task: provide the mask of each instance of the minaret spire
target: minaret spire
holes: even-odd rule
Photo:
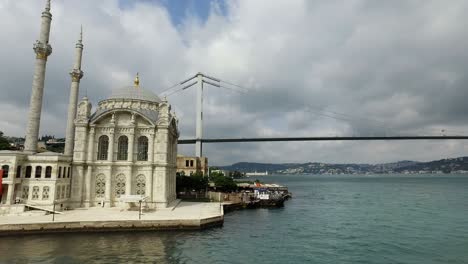
[[[51,1],[49,0],[47,0],[45,11],[49,12],[51,8]]]
[[[35,43],[33,48],[36,54],[36,57],[30,102],[29,114],[26,135],[24,150],[29,152],[36,153],[37,151],[37,143],[38,139],[42,107],[42,102],[45,78],[47,59],[52,52],[52,48],[49,42],[50,30],[52,18],[52,14],[50,12],[50,0],[47,0],[45,9],[42,13],[42,18],[39,38]]]
[[[74,146],[75,126],[74,122],[76,117],[77,109],[77,104],[79,91],[79,87],[80,81],[83,76],[83,71],[81,71],[81,67],[83,46],[82,42],[83,38],[83,31],[81,25],[80,37],[76,44],[75,49],[75,57],[74,68],[70,73],[72,81],[71,86],[69,99],[68,114],[65,145],[64,154],[69,156],[73,155]]]
[[[82,43],[83,39],[83,27],[81,24],[80,31],[80,38],[78,42],[81,43]]]

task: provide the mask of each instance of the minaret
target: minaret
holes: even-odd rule
[[[68,114],[66,133],[66,139],[65,144],[64,155],[73,155],[74,145],[75,131],[75,127],[74,122],[76,117],[77,109],[77,103],[79,91],[79,87],[80,81],[83,76],[83,72],[81,70],[81,66],[83,46],[82,42],[83,36],[83,32],[81,27],[80,38],[76,45],[75,59],[74,68],[70,73],[72,81],[69,99]]]
[[[32,87],[32,91],[30,100],[29,117],[27,127],[24,150],[29,152],[36,153],[37,151],[37,144],[39,133],[43,94],[45,77],[47,58],[52,52],[52,48],[49,44],[49,39],[52,16],[50,12],[50,0],[47,0],[46,6],[44,12],[42,12],[42,18],[40,35],[33,48],[36,54],[36,58],[34,72]]]

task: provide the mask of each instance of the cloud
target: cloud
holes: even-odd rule
[[[200,71],[250,89],[246,95],[214,87],[205,87],[205,119],[204,129],[206,137],[223,137],[414,134],[468,134],[468,104],[464,101],[468,96],[468,54],[464,51],[468,43],[467,20],[463,18],[468,8],[467,1],[454,0],[449,3],[434,0],[385,2],[365,0],[335,1],[213,1],[207,17],[188,12],[185,18],[177,17],[178,24],[174,25],[174,10],[158,2],[139,1],[124,8],[118,0],[91,1],[65,1],[55,0],[52,8],[53,18],[51,41],[54,50],[48,64],[41,129],[41,133],[63,136],[70,83],[69,72],[73,62],[74,44],[78,36],[80,24],[85,26],[83,69],[86,73],[81,83],[81,96],[87,94],[94,104],[108,96],[114,88],[131,84],[135,72],[140,72],[142,86],[156,93]],[[347,162],[380,162],[407,159],[427,160],[450,156],[466,155],[466,143],[445,141],[441,142],[343,142],[208,144],[205,148],[211,164],[227,164],[240,161],[283,162],[320,161]],[[9,135],[22,135],[25,131],[34,57],[32,46],[38,34],[43,1],[28,0],[20,1],[7,0],[0,3],[0,24],[3,30],[0,69],[0,129]],[[169,99],[179,118],[182,138],[193,138],[195,131],[195,92],[194,88],[172,95]],[[193,146],[179,146],[182,153],[193,154]]]

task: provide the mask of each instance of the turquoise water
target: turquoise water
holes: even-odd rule
[[[356,176],[352,175],[334,176],[273,176],[263,177],[263,181],[283,183],[288,186],[294,198],[286,202],[285,208],[236,211],[226,215],[224,227],[200,232],[165,232],[153,233],[143,232],[103,234],[74,234],[12,237],[0,238],[0,263],[25,263],[29,262],[50,263],[132,263],[336,263],[468,263],[468,176],[457,175],[387,176]]]

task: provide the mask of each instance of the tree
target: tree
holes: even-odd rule
[[[242,173],[238,171],[233,171],[235,172],[229,172],[229,175],[231,178],[238,179],[243,177],[243,174]]]
[[[0,150],[8,150],[10,149],[10,145],[9,141],[5,138],[3,132],[0,131]]]
[[[204,175],[200,172],[196,172],[190,176],[186,176],[182,174],[177,174],[176,179],[176,188],[177,192],[188,191],[200,191],[205,190],[208,186],[208,178],[203,176]]]
[[[216,188],[221,190],[224,191],[233,191],[237,189],[237,185],[231,177],[227,177],[220,173],[212,173],[210,176],[210,180],[215,184]]]

